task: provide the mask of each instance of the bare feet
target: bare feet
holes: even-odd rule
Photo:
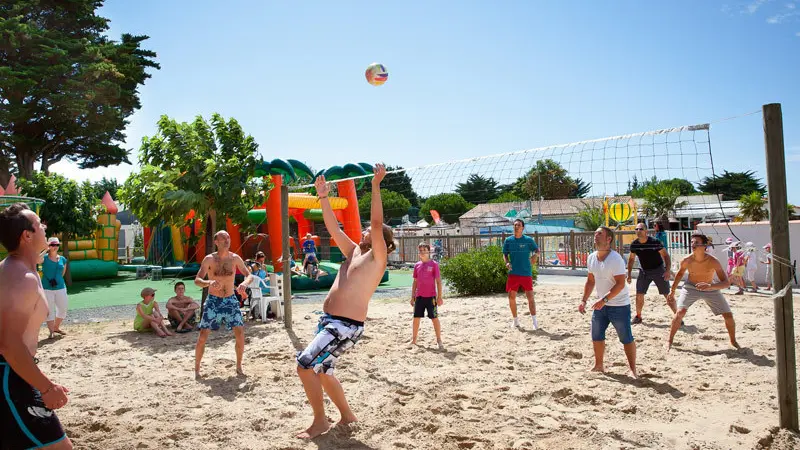
[[[629,376],[634,379],[638,379],[638,376],[635,369],[629,369]]]
[[[61,335],[65,335],[68,334],[63,331],[59,329],[53,330],[54,333],[57,333]]]
[[[326,432],[330,429],[330,425],[326,419],[323,423],[319,423],[315,422],[309,428],[302,432],[295,436],[300,439],[312,439]]]
[[[199,369],[196,369],[195,372],[195,380],[199,380],[203,377],[202,376],[200,373]]]
[[[589,370],[589,372],[593,372],[604,373],[604,368],[601,366],[594,366],[593,368]]]
[[[442,342],[440,341],[436,344],[438,344],[438,348],[439,350],[443,350],[445,349]]]
[[[241,366],[239,366],[238,368],[237,366],[236,372],[238,376],[245,376],[245,374]]]
[[[347,425],[358,421],[357,417],[353,414],[348,414],[350,415],[343,416],[340,420],[337,425]]]
[[[736,340],[732,340],[734,341],[731,341],[731,345],[736,348],[738,349],[742,349]]]
[[[666,345],[666,349],[665,349],[667,353],[671,350],[672,342],[673,344],[672,340],[668,340]]]

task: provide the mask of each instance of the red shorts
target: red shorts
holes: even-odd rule
[[[506,288],[506,292],[516,291],[521,288],[525,292],[533,290],[533,281],[532,276],[526,276],[510,274],[507,279]]]

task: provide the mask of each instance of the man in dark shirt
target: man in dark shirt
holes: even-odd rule
[[[644,303],[644,296],[648,289],[651,282],[655,282],[660,294],[664,296],[668,305],[674,314],[676,310],[675,302],[670,300],[669,296],[670,290],[669,282],[671,273],[671,262],[670,257],[663,245],[659,240],[653,237],[648,237],[645,224],[640,223],[635,226],[637,238],[630,245],[630,255],[627,267],[627,283],[631,284],[631,273],[637,255],[640,263],[640,270],[636,285],[636,316],[632,319],[632,323],[637,324],[642,322],[641,316]]]

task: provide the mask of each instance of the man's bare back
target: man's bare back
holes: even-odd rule
[[[362,322],[366,319],[369,301],[378,286],[386,268],[386,260],[376,261],[370,248],[365,253],[360,246],[355,246],[353,253],[341,266],[336,278],[324,302],[323,311],[331,315],[345,317]]]
[[[15,286],[15,289],[0,289],[0,324],[2,324],[4,312],[16,306],[23,305],[33,305],[33,309],[23,333],[23,341],[32,356],[36,354],[38,346],[38,337],[40,327],[47,317],[49,310],[38,272],[32,271],[22,262],[11,256],[0,262],[0,286]]]

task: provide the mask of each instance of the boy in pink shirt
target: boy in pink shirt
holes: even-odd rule
[[[411,344],[416,344],[420,322],[426,311],[433,324],[439,349],[444,349],[441,337],[441,328],[439,320],[437,307],[443,305],[442,294],[442,286],[438,262],[430,260],[430,245],[426,243],[419,243],[418,248],[420,259],[415,265],[413,275],[412,294],[410,303],[414,308],[414,313]]]

